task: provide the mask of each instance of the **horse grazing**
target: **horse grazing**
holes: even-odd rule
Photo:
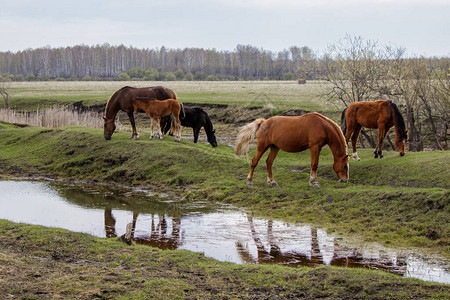
[[[150,116],[151,120],[151,134],[150,139],[152,139],[154,135],[154,125],[155,123],[158,129],[156,134],[156,138],[162,139],[163,135],[161,131],[161,127],[159,122],[159,118],[167,116],[171,114],[172,126],[174,128],[175,140],[177,142],[179,142],[181,137],[181,124],[179,116],[182,109],[182,104],[175,99],[157,100],[144,100],[136,99],[133,103],[135,112],[142,110],[146,112]]]
[[[356,102],[350,104],[347,108],[343,110],[341,117],[341,127],[346,139],[347,144],[351,137],[352,143],[352,154],[354,159],[359,161],[360,159],[357,154],[356,145],[362,127],[374,129],[378,128],[378,143],[374,151],[375,158],[382,158],[382,144],[385,137],[389,130],[394,126],[396,134],[395,141],[395,145],[401,157],[405,154],[405,146],[407,139],[407,134],[408,130],[406,129],[404,119],[397,106],[391,100],[376,100],[378,101]]]
[[[217,143],[215,134],[215,130],[213,129],[213,125],[208,115],[202,108],[198,107],[188,108],[190,107],[184,107],[184,110],[180,113],[180,117],[181,125],[187,127],[193,128],[194,139],[194,143],[197,143],[200,131],[202,126],[204,128],[207,135],[207,140],[213,147],[217,147]],[[165,134],[169,131],[171,122],[170,117],[161,121],[161,126],[163,129],[163,133]]]
[[[125,86],[114,93],[108,101],[106,105],[104,118],[104,136],[106,140],[110,140],[115,130],[115,119],[117,114],[120,110],[126,112],[129,118],[133,132],[131,138],[136,139],[138,135],[136,128],[134,114],[134,108],[133,103],[135,99],[155,99],[159,100],[172,99],[177,99],[176,93],[167,88],[161,86],[141,88],[137,88]]]
[[[235,154],[240,155],[248,153],[249,144],[253,139],[257,138],[257,148],[256,153],[252,160],[251,168],[247,178],[247,186],[252,187],[253,172],[263,154],[270,148],[270,152],[266,161],[268,176],[267,182],[271,186],[278,186],[273,179],[272,172],[272,165],[280,149],[287,152],[300,152],[310,148],[311,162],[311,171],[309,183],[313,187],[320,187],[317,178],[317,172],[319,157],[322,147],[328,144],[332,152],[334,159],[333,168],[340,182],[347,182],[349,177],[349,171],[347,149],[347,145],[341,130],[337,124],[323,115],[316,113],[310,113],[300,116],[275,116],[268,119],[258,119],[244,126],[239,133],[236,141]]]

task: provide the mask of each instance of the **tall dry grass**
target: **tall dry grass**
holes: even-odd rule
[[[51,128],[73,125],[95,128],[103,128],[103,119],[98,113],[92,112],[82,112],[80,113],[71,109],[58,107],[54,107],[33,112],[20,112],[9,109],[0,109],[0,120],[11,123],[27,124],[28,125],[40,127]]]

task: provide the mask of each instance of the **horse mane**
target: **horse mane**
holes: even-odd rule
[[[205,123],[204,128],[207,134],[208,135],[212,134],[214,131],[212,122],[209,116],[206,112],[203,111],[205,115]]]
[[[129,86],[125,86],[115,92],[113,94],[108,101],[105,108],[105,112],[104,119],[108,118],[107,117],[107,113],[108,113],[111,102],[113,102],[116,98],[117,100],[118,95],[122,93],[124,89],[132,88]]]
[[[347,128],[347,125],[345,115],[346,112],[348,107],[347,107],[342,111],[341,116],[341,129],[343,133],[344,137],[345,136]]]
[[[396,128],[396,131],[402,133],[402,136],[406,130],[406,127],[404,119],[401,113],[396,104],[389,100],[390,105],[394,113],[394,124]]]
[[[342,130],[341,129],[338,124],[329,118],[320,114],[316,113],[317,116],[319,116],[330,123],[335,129],[337,132],[337,133],[344,145],[345,151],[346,154],[348,150],[347,148],[347,145],[345,137]]]

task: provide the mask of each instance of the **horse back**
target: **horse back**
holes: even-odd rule
[[[385,124],[386,126],[393,127],[392,118],[392,114],[390,102],[389,100],[378,100],[376,101],[365,101],[355,102],[348,106],[345,116],[347,122],[360,124],[362,127],[374,129],[378,128],[380,124]]]
[[[327,144],[328,138],[326,120],[316,113],[312,113],[300,116],[277,116],[267,119],[260,127],[257,137],[258,143],[261,141],[269,146],[274,145],[284,151],[289,152],[299,152],[307,149],[315,145],[320,146]]]

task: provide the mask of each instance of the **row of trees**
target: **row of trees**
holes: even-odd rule
[[[76,79],[88,78],[97,79],[106,79],[117,78],[120,74],[126,78],[125,73],[132,79],[155,80],[173,80],[177,79],[196,80],[205,80],[210,75],[209,80],[264,79],[282,79],[287,76],[292,77],[308,65],[309,61],[317,59],[314,53],[309,47],[291,47],[280,52],[273,52],[247,45],[238,45],[234,51],[221,51],[197,48],[173,49],[162,48],[158,49],[139,49],[132,47],[105,45],[88,46],[84,45],[64,48],[54,48],[46,47],[15,52],[0,52],[0,74],[10,74],[9,78],[14,80]],[[303,70],[305,74],[310,72]]]
[[[277,53],[250,46],[238,45],[234,51],[205,50],[196,48],[174,49],[138,49],[131,47],[105,45],[68,47],[55,49],[48,48],[31,49],[15,53],[9,52],[0,52],[0,75],[0,80],[29,80],[59,78],[93,80],[91,79],[142,80],[226,80],[249,79],[325,79],[332,83],[332,88],[328,94],[330,101],[340,108],[354,102],[381,99],[391,99],[399,105],[405,117],[409,131],[409,151],[418,151],[430,146],[436,149],[448,149],[447,137],[450,131],[450,59],[446,57],[440,58],[406,57],[405,49],[381,46],[376,42],[357,37],[348,36],[342,40],[330,46],[320,57],[307,47],[293,47]],[[7,103],[8,92],[2,89],[0,93]],[[369,143],[373,143],[370,136],[366,136]]]

